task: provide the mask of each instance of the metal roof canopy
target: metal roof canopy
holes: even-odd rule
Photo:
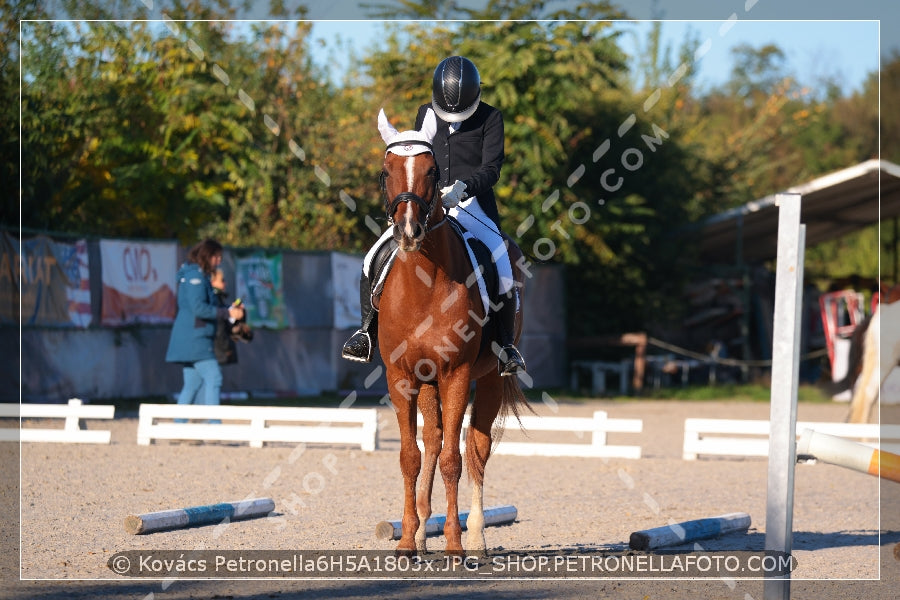
[[[900,166],[885,160],[873,159],[790,188],[784,192],[801,194],[801,222],[806,225],[806,246],[810,247],[845,235],[880,221],[900,216]],[[718,263],[731,259],[752,263],[776,258],[778,212],[774,194],[706,219],[700,225],[701,243],[701,258]]]

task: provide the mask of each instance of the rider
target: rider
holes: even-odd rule
[[[499,110],[481,101],[480,75],[474,63],[465,57],[451,56],[440,62],[434,71],[432,101],[419,107],[415,127],[421,129],[427,110],[432,107],[438,119],[438,129],[432,143],[434,155],[440,174],[441,202],[459,222],[490,249],[499,275],[502,298],[499,308],[495,314],[498,318],[499,370],[502,375],[512,375],[525,369],[524,359],[514,344],[514,324],[517,305],[520,301],[513,277],[511,264],[504,241],[500,233],[499,216],[493,186],[498,182],[504,157],[504,131],[502,114]],[[360,283],[362,325],[343,346],[342,356],[350,360],[370,362],[376,344],[377,316],[371,305],[371,284],[367,267],[378,250],[373,248],[365,260]]]

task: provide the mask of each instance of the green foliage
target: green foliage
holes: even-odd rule
[[[377,181],[383,150],[374,121],[382,106],[398,129],[411,128],[417,107],[430,99],[431,70],[445,56],[462,53],[475,61],[481,71],[485,101],[501,109],[505,117],[506,161],[496,190],[504,228],[533,259],[568,264],[568,313],[573,332],[583,335],[639,329],[676,311],[686,270],[694,265],[692,240],[675,235],[682,225],[879,154],[878,98],[900,90],[900,55],[885,61],[880,83],[874,73],[863,89],[845,98],[834,85],[816,94],[790,78],[783,51],[776,46],[737,48],[732,79],[720,89],[698,93],[690,63],[698,41],[689,36],[677,50],[661,47],[661,22],[641,45],[639,67],[631,73],[611,19],[626,17],[608,1],[558,5],[538,0],[492,0],[476,10],[443,0],[405,0],[400,3],[372,3],[370,11],[386,18],[469,18],[465,21],[396,21],[385,25],[384,36],[361,56],[348,56],[352,68],[341,85],[331,83],[328,67],[312,64],[309,21],[276,21],[237,25],[223,20],[237,13],[227,0],[210,3],[173,1],[168,22],[26,22],[21,50],[16,47],[17,23],[7,20],[0,41],[4,180],[17,180],[19,53],[21,57],[22,222],[26,227],[106,236],[176,238],[187,244],[209,234],[229,245],[365,251],[385,221]],[[875,229],[808,251],[809,272],[871,275],[877,267]],[[900,160],[900,118],[896,111],[881,111],[882,158]],[[15,197],[3,199],[2,225],[19,224]],[[44,16],[38,2],[18,2],[14,10],[28,19]],[[98,3],[91,13],[102,19],[106,10]],[[672,71],[682,63],[688,67],[675,78]]]
[[[660,390],[648,391],[647,396],[652,398],[682,401],[748,402],[769,402],[771,398],[771,387],[763,384],[724,384],[713,386],[692,386],[680,388],[669,388]],[[798,403],[830,403],[834,401],[822,389],[809,385],[801,385],[798,389]]]
[[[731,50],[734,60],[731,79],[727,86],[734,96],[743,97],[760,95],[764,96],[777,87],[779,83],[788,77],[785,64],[786,58],[784,53],[777,45],[767,44],[759,48],[746,44],[740,44]]]
[[[19,86],[20,72],[19,65],[20,51],[19,47],[20,19],[38,19],[47,17],[39,1],[18,1],[0,0],[0,181],[7,182],[8,193],[3,194],[0,200],[0,224],[18,225],[20,196],[12,192],[14,182],[19,181],[20,171],[18,163],[20,141],[19,130]]]
[[[642,116],[626,135],[617,134],[620,124],[640,112],[640,102],[625,88],[625,60],[608,19],[617,15],[607,2],[587,3],[573,10],[552,15],[560,21],[537,21],[544,7],[542,2],[491,2],[469,22],[396,28],[386,39],[385,47],[370,53],[365,63],[374,79],[373,88],[396,121],[410,123],[416,107],[430,97],[430,69],[448,54],[463,54],[478,64],[483,84],[483,99],[505,114],[506,160],[496,191],[504,228],[529,254],[545,260],[572,264],[569,307],[580,332],[618,331],[639,326],[647,311],[657,311],[679,280],[674,271],[682,254],[669,234],[675,224],[687,222],[687,214],[678,197],[690,194],[692,158],[660,127]],[[604,192],[604,173],[611,168],[625,181],[610,193]],[[615,143],[614,147],[599,163],[592,155],[605,139]],[[623,152],[642,161],[639,175],[633,163],[623,167]]]
[[[854,275],[874,279],[878,277],[878,261],[880,253],[885,277],[890,277],[889,255],[879,251],[878,237],[879,227],[875,225],[850,234],[841,238],[807,249],[805,256],[805,275],[808,279],[826,281],[831,279],[848,278]],[[881,233],[886,239],[890,232],[885,231]]]

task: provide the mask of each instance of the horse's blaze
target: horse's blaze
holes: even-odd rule
[[[419,223],[416,217],[415,211],[412,203],[407,203],[406,208],[406,213],[404,216],[404,223],[402,244],[401,245],[405,251],[417,251],[421,245],[421,242],[424,236],[425,230]]]

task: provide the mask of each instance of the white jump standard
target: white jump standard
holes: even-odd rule
[[[125,520],[125,529],[128,534],[143,534],[152,532],[221,522],[226,519],[232,521],[269,515],[274,509],[274,501],[270,498],[258,498],[246,500],[169,510],[137,515],[128,515]]]
[[[734,532],[747,531],[751,523],[750,514],[737,512],[721,515],[716,517],[693,520],[632,533],[629,540],[629,547],[634,550],[646,551],[669,546],[675,546],[700,540],[718,537],[725,534]]]
[[[492,526],[508,524],[514,522],[517,517],[517,510],[515,506],[509,505],[483,508],[484,526]],[[402,537],[401,521],[382,521],[376,525],[376,538],[398,540]],[[446,514],[438,514],[426,520],[426,535],[436,535],[442,533],[446,518]],[[464,532],[467,528],[468,511],[461,511],[459,515],[460,526]]]
[[[801,195],[791,193],[776,195],[776,204],[779,208],[771,383],[769,449],[764,551],[791,554],[793,531],[794,475],[796,460],[797,399],[799,378],[799,349],[801,334],[804,258],[806,226],[801,224]],[[763,592],[765,600],[790,600],[790,572],[782,575],[766,575]]]

